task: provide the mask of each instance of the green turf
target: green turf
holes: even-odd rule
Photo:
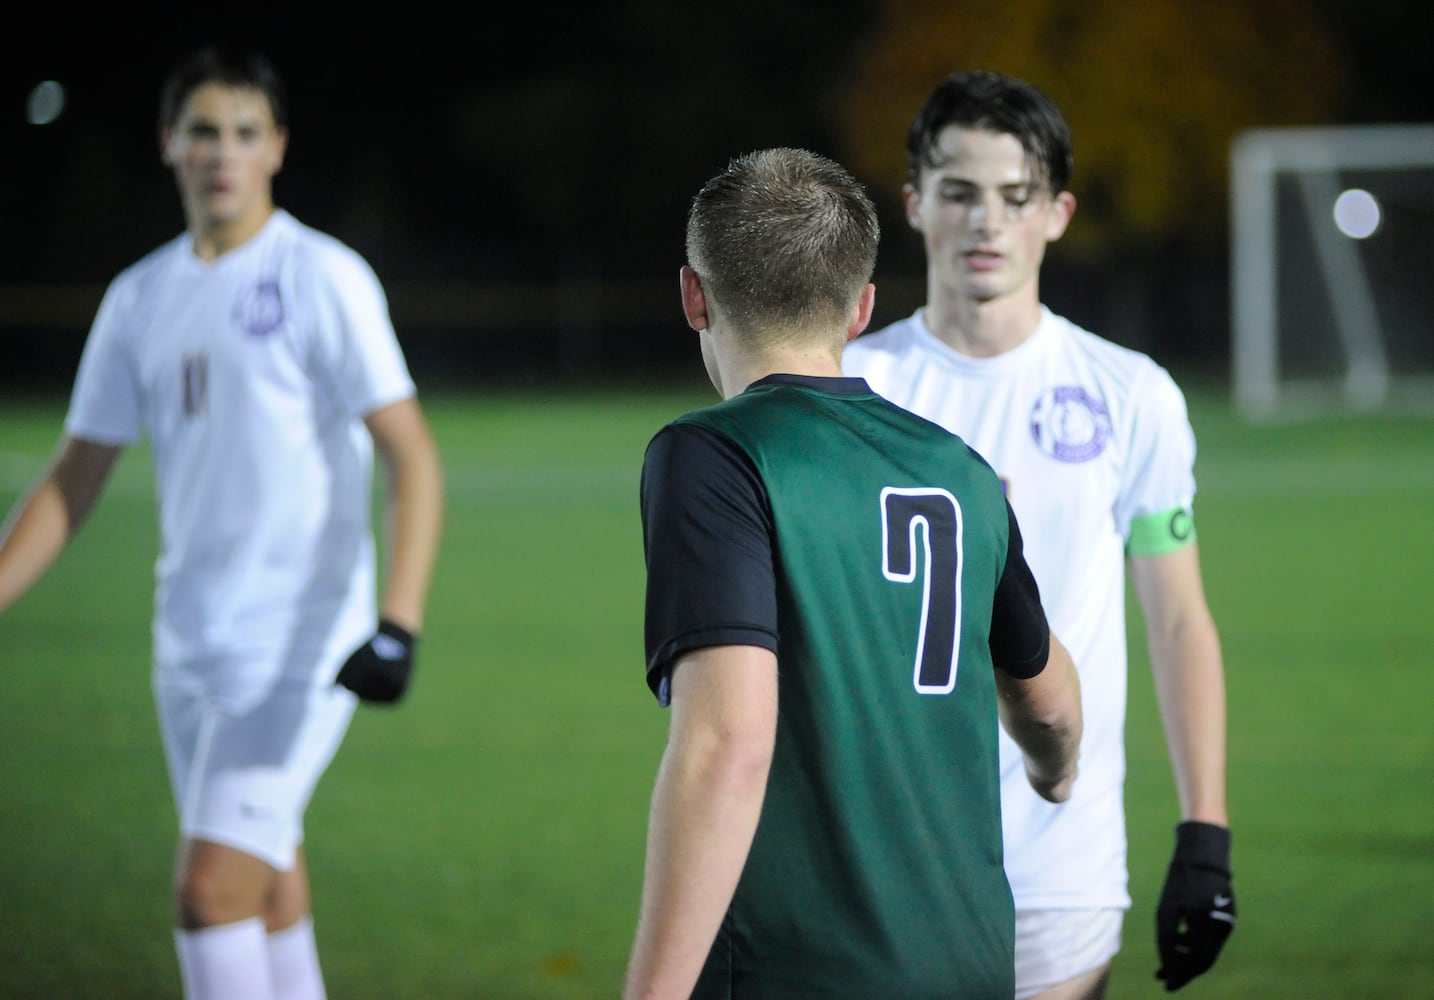
[[[539,397],[508,392],[427,401],[449,472],[450,513],[413,695],[398,711],[362,710],[307,819],[318,933],[332,997],[594,998],[616,995],[636,912],[648,794],[666,726],[641,682],[642,559],[636,493],[643,445],[660,423],[711,395],[696,387],[660,395],[615,389]],[[1413,997],[1434,995],[1430,886],[1434,884],[1434,674],[1425,665],[1434,637],[1429,560],[1434,550],[1434,420],[1354,419],[1261,429],[1241,426],[1216,395],[1192,394],[1192,416],[1200,439],[1198,521],[1209,596],[1224,638],[1231,702],[1231,790],[1240,926],[1217,970],[1182,993],[1192,997]],[[93,519],[47,577],[0,620],[5,699],[0,714],[0,997],[177,997],[167,898],[174,823],[148,688],[148,624],[155,526],[146,455],[127,454]],[[1140,643],[1132,666],[1129,794],[1133,907],[1110,996],[1155,996],[1152,913],[1175,822],[1172,785]],[[57,434],[64,400],[0,401],[0,500],[6,509],[42,464]]]

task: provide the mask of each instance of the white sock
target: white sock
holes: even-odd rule
[[[289,927],[267,935],[267,946],[273,986],[272,995],[275,1000],[327,1000],[316,945],[312,917],[306,914],[296,923]]]
[[[185,997],[189,1000],[270,1000],[274,997],[264,922],[260,916],[232,923],[195,930],[175,930],[176,949],[178,953]]]

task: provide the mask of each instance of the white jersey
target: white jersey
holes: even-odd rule
[[[1188,506],[1193,499],[1194,440],[1182,394],[1166,371],[1146,356],[1101,339],[1043,308],[1036,333],[1016,349],[992,358],[968,358],[939,341],[926,327],[920,313],[850,343],[843,358],[844,374],[864,377],[875,392],[961,436],[992,465],[1005,483],[1052,628],[1069,649],[1081,676],[1084,726],[1079,776],[1069,802],[1055,806],[1039,798],[1028,785],[1017,746],[1001,732],[1002,800],[1007,872],[1018,909],[1129,907],[1123,801],[1126,659],[1124,550],[1133,518]]]
[[[314,657],[275,657],[285,649],[334,652],[357,645],[375,626],[375,560],[371,524],[372,443],[362,416],[415,393],[379,283],[364,259],[342,244],[278,210],[253,239],[209,263],[195,256],[189,236],[175,238],[120,274],[106,292],[83,352],[66,422],[70,435],[110,444],[129,444],[149,435],[157,480],[160,532],[154,629],[157,663],[242,663],[252,657],[291,672],[314,671]]]

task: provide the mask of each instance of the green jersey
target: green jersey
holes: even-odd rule
[[[649,684],[664,699],[667,667],[685,650],[723,644],[756,644],[777,652],[779,705],[775,751],[761,817],[739,884],[694,996],[703,997],[1010,997],[1013,992],[1013,906],[1002,862],[994,668],[1029,677],[1044,666],[1050,636],[1001,483],[988,465],[956,436],[871,394],[862,380],[772,376],[732,399],[676,419],[653,439],[643,467],[643,510],[648,570],[647,636]]]

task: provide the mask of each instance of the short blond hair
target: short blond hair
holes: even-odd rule
[[[722,172],[709,180],[694,198],[688,215],[686,245],[688,261],[735,330],[746,334],[794,332],[844,327],[875,269],[879,232],[876,209],[860,183],[842,166],[825,157],[802,149],[772,148],[735,157]]]

